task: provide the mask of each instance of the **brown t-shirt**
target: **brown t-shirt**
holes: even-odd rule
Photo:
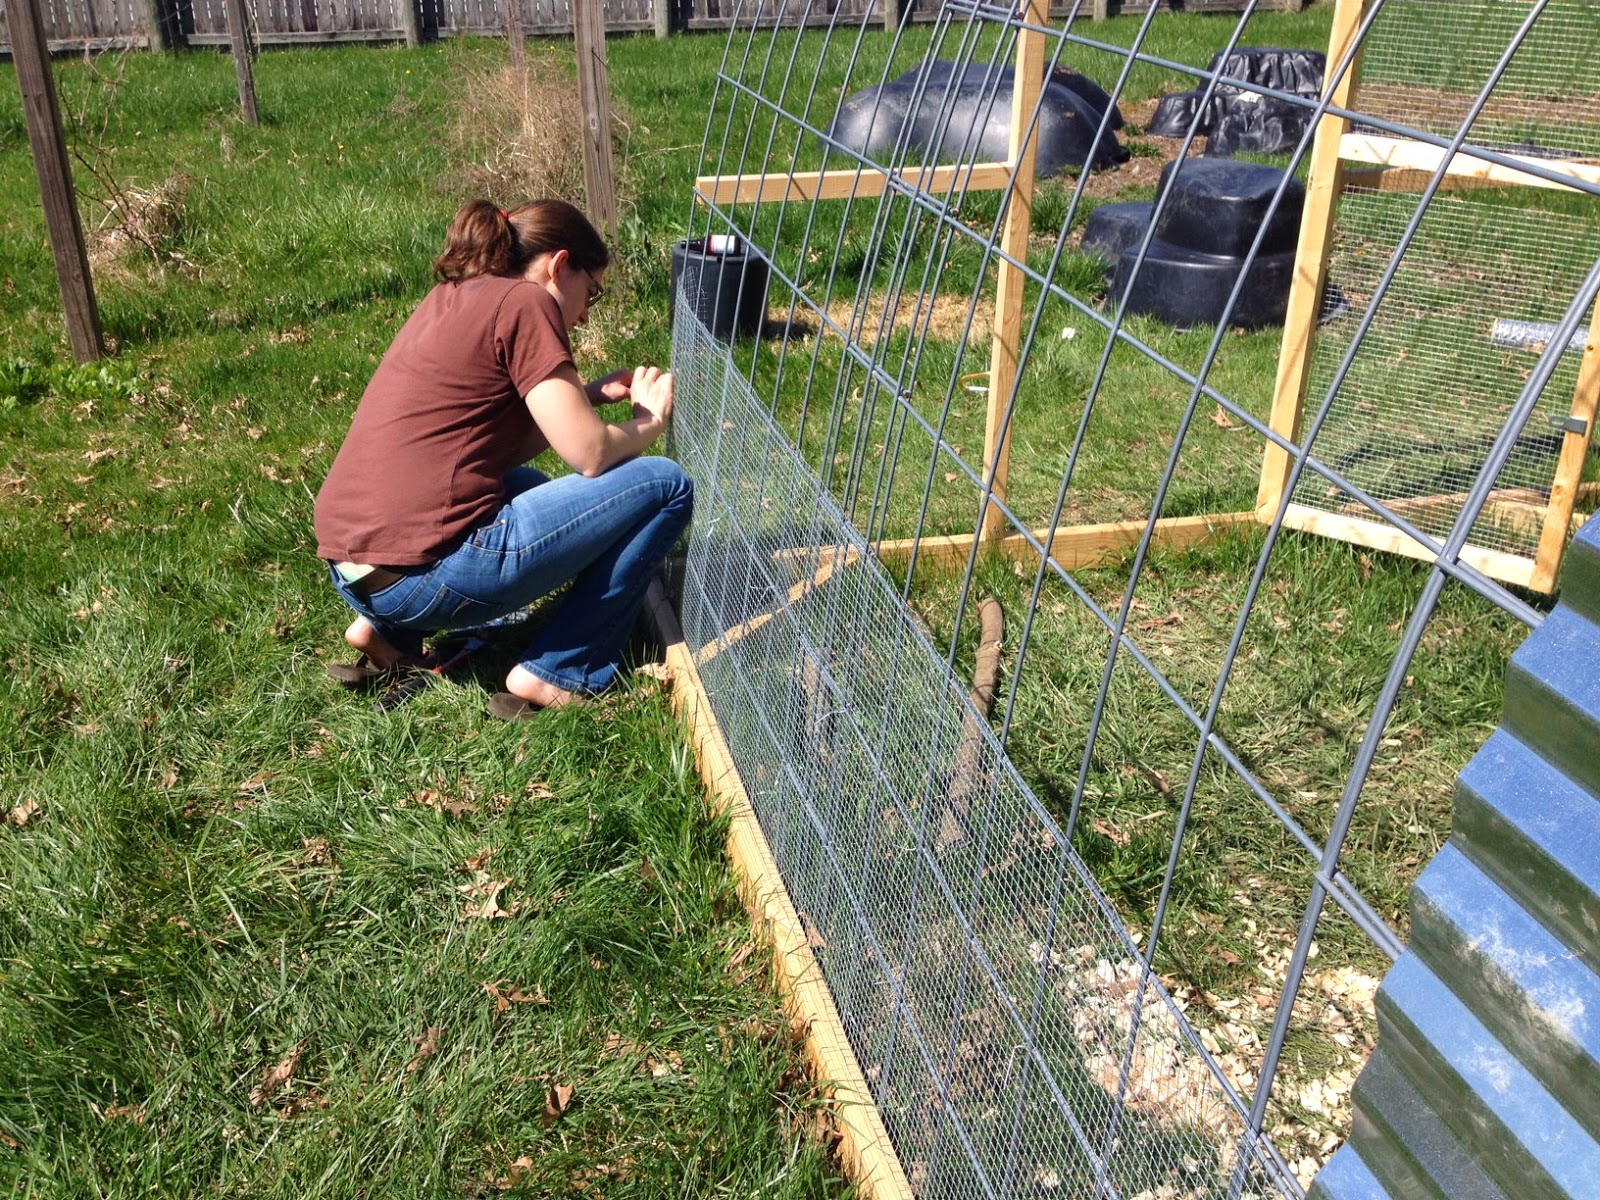
[[[544,288],[522,278],[483,276],[434,288],[402,328],[374,374],[358,406],[349,432],[316,499],[313,516],[321,558],[396,567],[426,565],[446,555],[503,504],[503,476],[520,461],[535,426],[523,397],[572,358],[560,307]]]

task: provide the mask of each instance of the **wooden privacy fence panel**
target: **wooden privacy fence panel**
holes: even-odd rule
[[[64,48],[95,49],[145,44],[142,0],[40,0],[42,23],[52,50]],[[10,39],[8,16],[9,0],[0,0],[0,49],[10,56]]]
[[[503,34],[506,27],[505,0],[247,0],[258,42],[264,45],[332,41],[391,41],[404,37],[403,3],[415,3],[424,35]],[[52,50],[63,51],[147,45],[144,11],[158,11],[180,40],[196,45],[227,45],[228,33],[223,0],[41,0],[43,24]],[[696,30],[728,28],[740,0],[602,0],[607,32],[652,30],[657,3],[670,8],[669,28]],[[831,0],[823,5],[802,0],[782,0],[770,7],[770,25],[823,25],[835,20],[848,24],[884,19],[884,0]],[[518,0],[523,31],[531,35],[571,36],[571,0]],[[1187,11],[1242,11],[1247,0],[1154,0],[1160,7],[1180,7]],[[1075,8],[1082,17],[1095,12],[1094,0],[1050,0],[1050,19],[1063,21]],[[910,10],[911,21],[934,20],[940,8],[934,0],[903,0],[898,11]],[[1151,0],[1102,0],[1109,15],[1144,13]],[[0,0],[0,53],[9,54],[10,43],[6,15],[7,0]],[[1264,0],[1260,8],[1298,11],[1306,0]]]
[[[254,27],[252,33],[262,43],[290,43],[306,41],[354,41],[398,39],[403,36],[400,14],[392,0],[246,0]],[[183,29],[189,43],[198,45],[227,44],[229,35],[223,0],[196,0],[180,8]]]
[[[441,36],[465,34],[503,34],[506,27],[504,0],[421,0],[423,28]],[[571,0],[521,0],[520,9],[522,28],[526,34],[571,36],[573,28]],[[604,0],[603,8],[606,30],[613,32],[653,29],[654,0]]]

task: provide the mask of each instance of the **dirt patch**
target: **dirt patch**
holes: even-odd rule
[[[852,333],[859,344],[870,349],[880,330],[910,328],[920,332],[925,325],[929,338],[954,343],[966,328],[971,301],[969,295],[939,294],[930,297],[906,292],[898,296],[893,310],[886,315],[887,295],[875,292],[866,299],[864,313],[858,313],[851,300],[836,300],[828,305],[828,320]],[[993,299],[981,298],[974,314],[968,338],[970,344],[986,343],[992,334]],[[774,312],[769,317],[782,317],[787,314]]]
[[[1183,145],[1183,138],[1153,136],[1129,131],[1147,129],[1159,103],[1158,98],[1123,107],[1127,124],[1119,138],[1132,154],[1131,158],[1114,169],[1092,172],[1085,188],[1085,196],[1097,200],[1114,200],[1124,198],[1124,193],[1136,187],[1152,188],[1157,185],[1161,171],[1167,163],[1176,160]],[[1197,156],[1204,147],[1204,139],[1197,138],[1191,147],[1191,156]]]

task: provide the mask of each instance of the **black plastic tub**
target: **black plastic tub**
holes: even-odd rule
[[[767,260],[738,239],[718,237],[679,242],[673,246],[670,283],[674,311],[680,292],[697,318],[720,340],[759,335],[764,320],[769,273]]]

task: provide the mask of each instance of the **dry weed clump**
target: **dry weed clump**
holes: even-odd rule
[[[465,73],[454,101],[454,120],[450,132],[456,160],[464,163],[469,182],[476,191],[509,203],[536,197],[561,198],[583,207],[585,197],[582,159],[578,141],[582,123],[577,85],[567,64],[552,55],[533,56],[520,65],[499,64]]]
[[[187,261],[171,247],[183,224],[187,197],[191,184],[189,176],[180,172],[147,188],[133,185],[113,184],[102,189],[106,193],[96,199],[103,209],[102,217],[95,227],[86,232],[87,250],[91,266],[97,274],[113,275],[128,272],[136,261],[148,256],[159,270],[172,262],[183,266]]]

